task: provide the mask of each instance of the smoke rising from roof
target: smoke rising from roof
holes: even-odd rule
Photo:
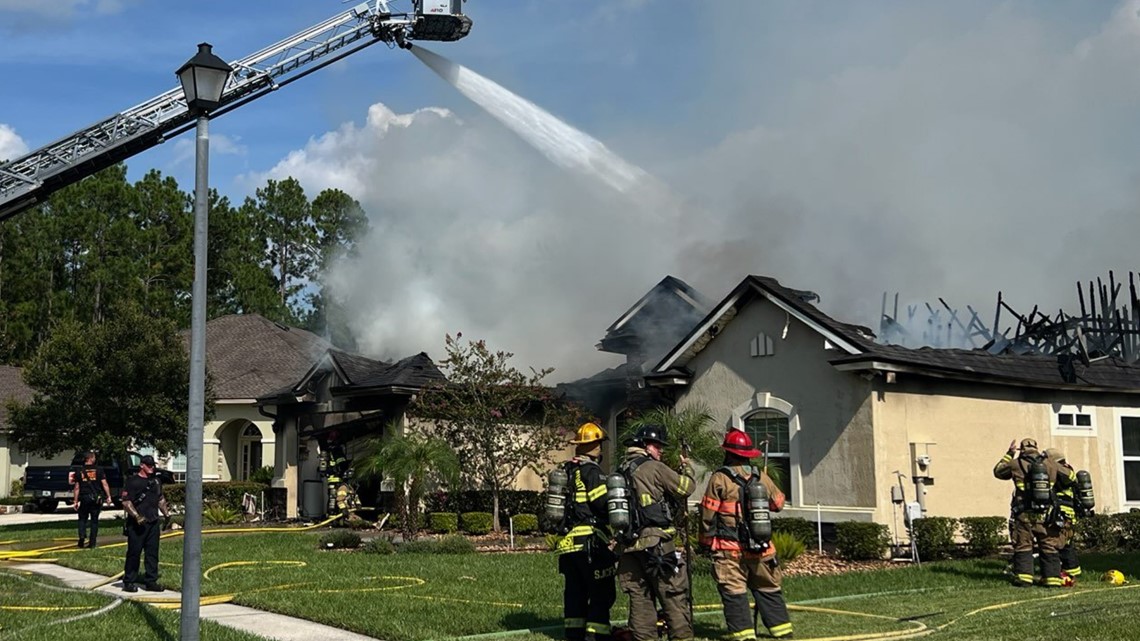
[[[519,354],[518,364],[557,365],[559,381],[617,363],[592,349],[609,324],[668,272],[683,278],[709,298],[719,299],[748,272],[778,277],[785,285],[819,292],[821,309],[845,321],[877,327],[882,291],[989,310],[999,288],[1016,307],[1069,305],[1073,281],[1131,267],[1140,220],[1136,213],[1136,113],[1140,113],[1140,3],[1132,1],[1085,25],[1039,16],[1035,5],[966,5],[953,20],[939,20],[946,8],[910,8],[876,16],[842,14],[833,25],[794,25],[766,3],[736,5],[733,20],[715,20],[708,33],[658,44],[632,36],[615,47],[646,86],[692,89],[693,96],[673,115],[598,136],[700,207],[632,201],[601,184],[557,167],[482,113],[460,118],[450,109],[430,108],[402,114],[375,103],[363,124],[346,124],[287,156],[268,175],[294,175],[311,191],[338,186],[360,199],[376,228],[359,262],[342,264],[333,275],[338,291],[355,311],[363,348],[378,355],[439,354],[443,333],[458,331]],[[659,63],[658,48],[686,58],[700,79]],[[592,24],[577,40],[583,50],[608,35]],[[777,79],[772,50],[780,47],[793,76]],[[781,25],[781,35],[756,39],[756,24]],[[505,83],[526,96],[528,86]],[[614,65],[613,83],[626,62]],[[631,118],[613,117],[618,129]]]

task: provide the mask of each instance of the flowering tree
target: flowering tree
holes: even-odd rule
[[[565,447],[579,417],[579,409],[555,395],[542,381],[553,369],[531,370],[527,375],[509,364],[513,353],[490,350],[483,340],[461,343],[462,334],[446,337],[446,358],[438,363],[448,380],[425,388],[408,412],[413,418],[428,421],[434,425],[433,434],[443,439],[453,447],[460,462],[461,474],[471,485],[492,492],[493,529],[500,532],[499,509],[501,492],[509,487],[518,474],[528,468],[540,473],[543,466],[551,462],[554,455]]]

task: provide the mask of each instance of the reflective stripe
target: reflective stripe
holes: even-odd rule
[[[587,492],[576,492],[574,498],[576,503],[587,503]]]
[[[651,505],[654,501],[651,495],[647,493],[640,494],[639,500],[642,507]]]
[[[679,480],[678,489],[678,493],[682,494],[686,494],[691,490],[692,480],[688,477],[684,475],[681,475]]]
[[[603,634],[608,635],[612,632],[611,626],[605,624],[589,622],[585,624],[587,633]]]
[[[1019,574],[1015,577],[1022,583],[1029,584],[1033,584],[1033,575],[1029,574]]]
[[[769,631],[772,636],[778,638],[790,635],[793,631],[792,622],[781,624],[769,628]]]
[[[726,638],[732,641],[738,641],[746,639],[756,639],[755,631],[750,629],[746,629],[740,631],[728,634]]]
[[[1024,481],[1015,481],[1015,487],[1019,490],[1025,490],[1026,488]]]
[[[592,490],[587,493],[587,497],[589,501],[593,501],[598,499],[606,494],[607,489],[605,485],[599,485]]]
[[[1063,580],[1059,577],[1047,577],[1044,582],[1046,586],[1063,586]]]
[[[1075,577],[1081,575],[1082,571],[1080,567],[1076,567],[1065,571],[1071,576]]]
[[[584,618],[566,618],[564,621],[564,627],[568,629],[574,629],[583,628],[586,626],[586,622]]]
[[[1008,463],[1012,461],[1013,459],[1012,455],[1011,455],[1007,453],[1007,454],[1002,457],[1002,462]]]
[[[719,513],[731,515],[735,515],[738,503],[734,501],[721,501],[711,497],[707,496],[703,498],[701,506]]]

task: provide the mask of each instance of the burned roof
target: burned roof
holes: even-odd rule
[[[380,368],[376,368],[358,380],[353,380],[352,384],[338,387],[333,393],[356,392],[368,390],[388,388],[421,389],[431,384],[446,381],[446,378],[426,353],[421,352]]]
[[[33,400],[34,390],[23,381],[22,374],[22,368],[4,365],[0,365],[0,433],[8,431],[9,427],[7,423],[8,414],[6,408],[8,401],[13,400],[23,403],[29,403]]]
[[[607,328],[606,333],[597,346],[598,350],[627,355],[638,352],[656,352],[651,356],[657,356],[677,341],[711,309],[711,303],[696,290],[682,280],[672,276],[666,276]]]
[[[982,349],[909,348],[891,345],[877,345],[863,354],[844,356],[831,361],[837,368],[845,370],[866,369],[896,369],[936,377],[1014,385],[1091,391],[1104,390],[1127,392],[1140,392],[1140,366],[1109,358],[1097,360],[1087,364],[1069,355],[1009,354],[994,354]]]
[[[665,355],[653,370],[654,375],[685,365],[693,358],[735,317],[739,310],[759,296],[768,299],[818,332],[849,354],[859,354],[876,345],[874,333],[868,328],[838,321],[816,308],[812,301],[819,301],[819,296],[813,292],[785,287],[774,278],[752,275],[746,278]]]
[[[207,367],[218,399],[255,399],[291,385],[309,370],[315,360],[331,346],[328,342],[309,331],[276,323],[256,314],[222,316],[209,321],[206,326],[206,351]],[[183,332],[183,340],[188,345],[190,332]]]

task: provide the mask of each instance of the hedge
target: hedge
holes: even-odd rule
[[[359,547],[361,543],[361,537],[353,531],[349,530],[334,530],[321,536],[319,542],[319,547],[323,549],[350,549]]]
[[[920,560],[929,561],[951,558],[956,548],[954,539],[958,523],[956,519],[948,517],[926,517],[912,521],[911,529],[917,549]]]
[[[446,513],[434,512],[429,514],[429,528],[432,532],[442,534],[451,534],[457,532],[459,527],[458,520],[458,515],[454,513]]]
[[[966,546],[968,553],[972,556],[988,556],[994,554],[1007,539],[1003,534],[1008,520],[1003,517],[967,517],[960,520],[963,534],[966,540]]]
[[[513,529],[516,534],[529,534],[538,530],[538,517],[534,514],[519,514],[512,517]]]
[[[261,493],[266,490],[265,486],[257,483],[245,482],[206,482],[202,486],[204,504],[216,504],[240,511],[244,494],[249,493],[260,499]],[[185,484],[170,484],[163,487],[163,492],[169,504],[181,506],[185,503]]]
[[[1128,551],[1133,551],[1140,550],[1140,512],[1129,512],[1113,515],[1118,525],[1122,540],[1120,547]]]
[[[1093,514],[1078,520],[1076,528],[1076,539],[1081,549],[1108,552],[1116,552],[1120,547],[1120,531],[1118,522],[1114,515],[1098,514]]]
[[[804,543],[805,546],[818,544],[817,537],[817,525],[813,522],[803,518],[797,517],[776,517],[772,519],[772,529],[774,533],[779,532],[790,534]]]
[[[492,514],[488,512],[465,512],[460,515],[460,526],[464,533],[475,535],[480,535],[487,534],[492,531]]]
[[[881,560],[889,548],[888,526],[876,523],[854,522],[838,522],[836,526],[836,552],[842,558],[850,560]]]
[[[439,492],[429,495],[426,500],[427,510],[431,512],[451,512],[455,513],[474,512],[493,512],[493,496],[489,490],[471,490],[447,493]],[[543,493],[535,491],[525,491],[505,490],[500,492],[500,519],[503,525],[507,525],[507,516],[521,514],[542,514],[544,506]]]

